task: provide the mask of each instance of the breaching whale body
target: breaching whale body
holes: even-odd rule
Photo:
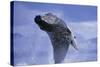
[[[52,43],[53,51],[54,59],[55,63],[62,63],[62,62],[64,59],[67,53],[69,46],[70,45],[71,45],[77,50],[78,50],[76,46],[76,44],[74,40],[74,36],[73,36],[71,31],[67,26],[64,21],[59,18],[55,15],[54,15],[51,13],[46,13],[48,14],[41,15],[37,15],[34,19],[35,23],[40,27],[40,29],[46,32],[47,32],[47,33],[49,36]]]

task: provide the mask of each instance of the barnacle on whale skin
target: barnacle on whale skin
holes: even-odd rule
[[[77,37],[74,37],[71,31],[67,26],[64,21],[59,18],[55,15],[51,14],[53,13],[48,13],[46,14],[45,14],[41,16],[42,15],[37,15],[34,19],[36,24],[40,27],[40,29],[46,32],[47,32],[47,33],[49,36],[52,43],[53,51],[54,59],[55,63],[61,63],[64,59],[67,53],[69,46],[70,45],[71,45],[77,50],[78,50],[74,39],[75,38]]]

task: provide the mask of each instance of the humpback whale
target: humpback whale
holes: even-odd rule
[[[59,63],[63,63],[62,62],[64,59],[67,53],[69,46],[70,45],[71,45],[77,50],[78,50],[76,44],[75,40],[73,40],[77,37],[74,37],[71,31],[62,19],[58,18],[57,16],[52,14],[53,13],[47,13],[43,15],[36,15],[34,19],[35,23],[39,26],[40,29],[46,32],[49,36],[52,44],[53,50],[54,60],[55,64]]]

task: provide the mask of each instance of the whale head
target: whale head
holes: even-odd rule
[[[45,31],[49,31],[48,32],[55,30],[53,29],[57,29],[54,27],[58,26],[62,27],[60,26],[65,27],[66,27],[66,26],[62,20],[55,15],[51,13],[46,13],[48,14],[41,15],[37,15],[34,19],[36,24],[38,24],[40,28],[41,29]]]

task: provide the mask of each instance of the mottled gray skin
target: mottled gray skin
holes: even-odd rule
[[[38,25],[40,28],[41,29],[46,32],[47,32],[47,33],[49,36],[51,40],[53,48],[54,58],[55,63],[61,63],[64,59],[66,55],[70,44],[76,49],[77,49],[74,39],[74,36],[73,38],[72,34],[70,30],[64,22],[64,21],[61,20],[61,19],[50,13],[48,13],[43,16],[39,16],[41,15],[36,16],[34,20],[35,20],[36,24],[38,24]]]

